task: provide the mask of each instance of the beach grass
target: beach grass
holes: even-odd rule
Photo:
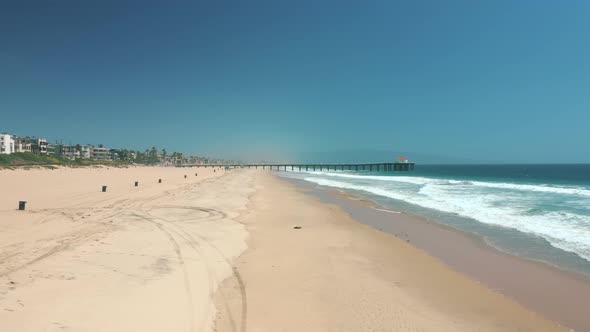
[[[120,161],[99,160],[89,159],[78,159],[72,160],[59,156],[42,155],[25,152],[23,153],[16,153],[5,155],[0,155],[0,167],[36,166],[53,165],[78,166],[103,165],[107,165],[118,166],[127,164],[126,162]]]

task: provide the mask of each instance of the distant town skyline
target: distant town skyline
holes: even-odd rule
[[[104,163],[109,163],[113,165],[149,165],[170,166],[214,164],[226,164],[232,161],[205,156],[185,155],[180,152],[168,150],[164,147],[158,148],[154,146],[144,149],[131,149],[127,147],[110,148],[100,143],[96,146],[92,144],[68,143],[58,142],[54,143],[48,142],[46,138],[34,136],[20,136],[0,131],[0,168],[7,167],[50,165],[94,165]]]
[[[155,146],[189,154],[248,160],[301,160],[320,156],[333,159],[372,157],[395,158],[398,152],[427,162],[520,163],[590,163],[587,134],[590,121],[590,46],[586,41],[590,31],[590,3],[585,1],[494,1],[486,2],[458,1],[373,1],[353,3],[334,1],[281,3],[274,1],[224,2],[158,2],[106,1],[89,3],[67,0],[58,2],[33,1],[2,4],[0,14],[0,58],[0,131],[70,142],[137,149]]]

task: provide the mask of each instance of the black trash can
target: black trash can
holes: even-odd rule
[[[135,187],[138,187],[138,181],[135,181],[135,185],[134,183]]]
[[[106,192],[107,191],[107,187],[108,186],[104,185],[102,187],[102,192]]]
[[[159,178],[158,183],[162,183],[162,179],[160,179]]]
[[[19,210],[25,210],[25,207],[27,202],[25,201],[19,201]]]

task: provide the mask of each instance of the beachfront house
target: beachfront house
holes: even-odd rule
[[[47,149],[46,147],[47,153],[47,155],[53,156],[54,155],[58,155],[59,150],[59,146],[56,144],[47,144]]]
[[[15,137],[15,152],[25,152],[39,154],[47,154],[47,143],[46,139],[32,137]]]
[[[46,144],[45,150],[47,155],[60,156],[69,159],[73,160],[79,158],[80,153],[75,145],[52,144]]]
[[[33,138],[33,141],[31,147],[31,152],[38,154],[47,154],[47,146],[48,144],[46,139],[40,138]]]
[[[78,149],[80,154],[80,158],[84,159],[88,159],[92,158],[94,149],[94,147],[95,146],[87,144],[89,145],[84,145],[78,146]]]
[[[110,149],[105,147],[100,146],[98,147],[94,147],[92,153],[92,158],[96,160],[111,160],[111,154]]]
[[[28,137],[16,137],[15,140],[15,152],[21,153],[28,152],[32,152],[32,143],[30,138]]]
[[[59,154],[63,157],[73,160],[77,158],[79,158],[80,154],[75,145],[60,145],[60,152]]]
[[[14,136],[6,133],[2,133],[1,135],[0,133],[0,154],[11,154],[15,152],[15,141]]]

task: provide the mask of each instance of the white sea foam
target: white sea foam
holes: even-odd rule
[[[373,208],[376,210],[388,213],[399,214],[402,212],[390,210],[377,208]]]
[[[575,253],[590,262],[590,216],[561,211],[551,211],[541,210],[534,214],[530,214],[531,207],[516,198],[527,197],[527,193],[532,194],[540,192],[562,195],[575,195],[579,197],[581,189],[514,184],[472,181],[468,184],[463,181],[414,177],[397,177],[369,176],[314,172],[303,179],[320,185],[364,191],[380,196],[400,200],[423,207],[456,214],[476,220],[480,222],[514,229],[544,238],[552,245],[563,250]],[[399,183],[410,183],[418,186],[410,190]],[[487,190],[486,188],[502,189],[501,193]],[[469,187],[477,190],[469,192]],[[512,195],[514,199],[508,199]]]
[[[315,175],[364,180],[372,180],[392,182],[401,182],[419,185],[433,184],[446,185],[470,185],[489,188],[504,189],[539,192],[562,194],[582,196],[590,197],[590,190],[582,187],[566,186],[561,186],[522,184],[495,182],[454,180],[452,179],[437,179],[422,177],[400,176],[386,176],[364,175],[351,174],[338,172],[306,172],[306,173]]]

